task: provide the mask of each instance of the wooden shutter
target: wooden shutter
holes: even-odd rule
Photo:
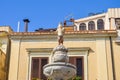
[[[70,63],[76,66],[76,62],[75,57],[69,57],[69,63]]]
[[[75,65],[77,69],[77,73],[76,76],[78,76],[82,77],[82,80],[84,80],[84,62],[83,64],[84,60],[83,62],[83,57],[69,57],[69,62],[74,65]]]
[[[36,57],[38,58],[33,57],[32,60],[31,74],[31,80],[34,79],[41,79],[46,80],[46,78],[44,74],[43,73],[43,66],[48,63],[48,58],[42,57]]]
[[[45,80],[47,80],[45,75],[43,73],[43,66],[47,64],[48,63],[48,59],[47,58],[43,58],[42,60],[41,58],[41,78]]]
[[[76,64],[77,72],[77,76],[82,76],[83,70],[82,66],[83,68],[82,62],[82,58],[76,58]]]
[[[32,80],[34,78],[39,78],[39,58],[32,58],[32,67],[31,72],[31,76]]]

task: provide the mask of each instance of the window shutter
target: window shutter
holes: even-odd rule
[[[45,75],[43,73],[43,66],[47,64],[48,63],[48,59],[47,58],[43,58],[42,60],[41,58],[41,78],[47,80]]]
[[[77,69],[77,73],[76,76],[82,77],[83,80],[84,78],[84,70],[83,57],[69,57],[69,62],[74,65],[75,65]]]
[[[39,58],[32,58],[32,66],[31,75],[32,79],[35,78],[39,78]]]
[[[33,56],[32,61],[31,74],[31,80],[34,79],[40,79],[47,80],[47,79],[43,73],[43,66],[47,64],[48,62],[48,58],[42,57],[36,57],[38,58],[34,57]]]

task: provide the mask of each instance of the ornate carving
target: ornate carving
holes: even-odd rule
[[[47,76],[54,80],[66,80],[72,78],[74,75],[75,77],[76,71],[76,67],[73,65],[69,63],[67,62],[69,62],[69,58],[67,54],[68,50],[68,49],[63,46],[63,45],[59,45],[53,49],[53,54],[51,54],[51,58],[50,56],[51,62],[43,67],[44,71],[43,73]]]
[[[68,62],[69,60],[69,59],[67,55],[68,49],[63,46],[64,45],[59,45],[53,49],[53,51],[51,59],[51,63],[56,62]]]

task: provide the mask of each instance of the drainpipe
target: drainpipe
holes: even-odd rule
[[[113,76],[113,80],[116,80],[115,68],[114,57],[113,50],[112,39],[110,35],[109,40],[110,38],[110,44],[111,54],[112,66]]]

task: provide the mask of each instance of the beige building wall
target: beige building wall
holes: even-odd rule
[[[6,69],[5,65],[6,57],[5,53],[0,49],[0,80],[5,80],[6,78],[6,70],[4,69]]]
[[[2,37],[4,36],[0,37],[1,39],[0,38],[1,48],[0,49],[6,54],[7,54],[7,50],[9,42],[9,40],[7,36]]]
[[[9,74],[8,79],[11,80],[18,80],[18,77],[17,77],[19,70],[18,72],[18,68],[19,64],[18,66],[19,56],[19,50],[20,52],[19,48],[20,50],[20,45],[19,40],[17,41],[13,41],[12,39],[11,44],[12,42],[11,47],[11,52],[10,61]],[[23,57],[24,57],[24,56],[23,55]],[[23,69],[24,69],[24,68],[23,67]]]
[[[97,80],[104,80],[102,79],[107,80],[108,80],[108,78],[107,73],[108,75],[107,71],[107,67],[106,54],[106,47],[107,47],[105,42],[106,42],[105,38],[98,38],[96,41],[96,47],[97,61]]]
[[[10,26],[0,26],[0,31],[9,32],[7,33],[12,33],[13,31]]]
[[[110,53],[109,36],[116,36],[116,32],[110,33],[104,32],[106,33],[93,34],[93,31],[89,32],[91,33],[75,33],[74,35],[74,32],[70,33],[69,32],[64,36],[65,40],[64,42],[64,46],[68,48],[69,51],[69,48],[81,48],[85,49],[86,47],[91,49],[88,52],[86,60],[87,62],[87,66],[84,66],[85,70],[88,73],[84,75],[85,80],[113,80],[112,77],[112,72],[111,67],[108,66],[109,65],[111,66],[111,62]],[[49,33],[39,35],[39,37],[37,33],[33,33],[34,35],[34,36],[30,34],[29,36],[27,33],[23,35],[16,34],[12,36],[11,37],[11,52],[10,65],[9,76],[9,80],[27,80],[29,79],[30,71],[30,52],[27,52],[27,49],[31,48],[35,49],[46,48],[53,48],[57,46],[58,44],[57,39],[57,35],[54,35],[54,33],[48,34]],[[77,54],[78,54],[82,51],[79,50]],[[74,52],[68,52],[74,54]],[[47,53],[50,54],[51,52]],[[39,50],[38,53],[39,55]]]
[[[108,75],[108,80],[115,80],[113,78],[113,74],[112,61],[111,56],[112,58],[111,51],[111,47],[110,38],[109,36],[106,40],[106,42],[105,42],[107,47],[105,48],[106,50],[106,59],[107,63],[106,61],[107,65],[107,74],[108,72],[107,77]]]
[[[9,59],[8,59],[10,54],[9,50],[10,46],[10,41],[8,37],[8,33],[5,31],[3,29],[3,32],[1,26],[0,29],[0,54],[1,52],[0,57],[0,68],[2,71],[0,73],[2,75],[3,79],[0,80],[6,80],[7,79],[8,71],[9,67],[8,69],[9,65]],[[4,74],[4,78],[3,76]]]
[[[118,43],[116,43],[116,38],[111,39],[114,41],[112,45],[113,45],[113,54],[114,64],[115,74],[116,80],[119,80],[120,78],[120,51],[119,53],[120,47],[120,41],[118,45]]]

